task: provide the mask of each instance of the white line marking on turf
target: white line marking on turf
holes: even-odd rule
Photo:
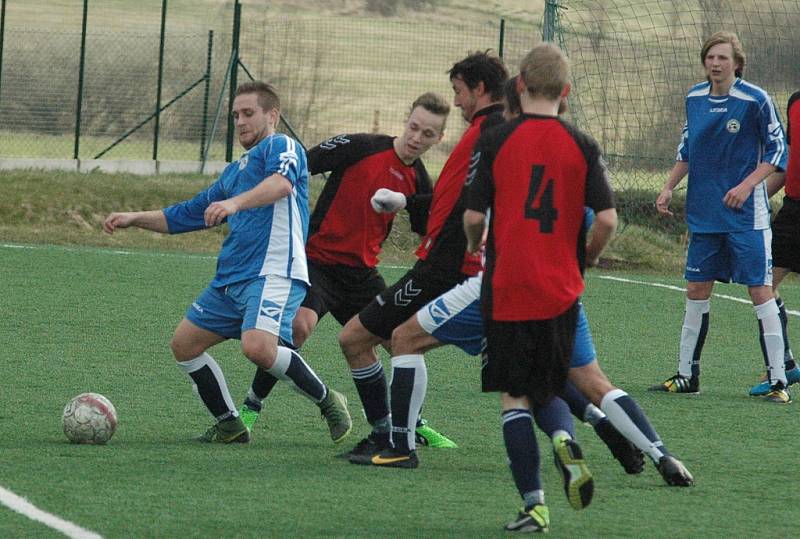
[[[652,282],[643,281],[625,278],[602,275],[598,278],[608,280],[654,287],[683,292],[685,293],[686,289],[678,286]],[[737,302],[750,305],[752,303],[750,299],[746,299],[723,294],[712,293],[712,296]],[[800,311],[786,309],[787,314],[796,316],[800,316]]]
[[[73,539],[102,539],[101,535],[83,528],[44,511],[36,507],[25,499],[0,486],[0,503],[8,507],[12,510],[25,516],[32,520],[40,522],[51,528],[60,532]]]

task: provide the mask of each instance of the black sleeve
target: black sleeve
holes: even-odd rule
[[[428,173],[422,161],[419,158],[414,164],[416,175],[416,191],[413,195],[406,197],[406,209],[409,213],[411,228],[413,231],[421,236],[425,234],[430,207],[432,200],[432,182]]]
[[[490,137],[482,135],[477,142],[470,160],[470,166],[464,189],[466,194],[465,208],[486,214],[489,208],[491,208],[494,196],[494,187],[492,175],[492,165],[494,158]]]
[[[601,211],[615,207],[614,195],[609,180],[609,175],[606,163],[602,155],[599,145],[593,139],[588,138],[585,152],[588,168],[587,173],[585,197],[584,205],[590,207],[597,213]]]
[[[309,173],[313,175],[345,168],[362,158],[374,145],[375,137],[367,134],[342,134],[328,139],[308,151],[307,158]]]
[[[786,136],[786,144],[791,145],[790,137],[791,129],[791,110],[793,106],[800,106],[800,91],[796,92],[789,98],[787,106],[787,113]]]

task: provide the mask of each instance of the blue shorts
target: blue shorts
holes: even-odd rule
[[[684,279],[693,282],[704,282],[717,280],[723,282],[733,282],[749,286],[772,286],[772,256],[771,251],[772,233],[770,229],[719,233],[691,233],[689,242]]]
[[[471,355],[479,355],[485,348],[486,344],[483,321],[480,306],[480,292],[482,275],[471,278],[425,305],[417,314],[417,321],[424,330],[442,343],[455,345]],[[584,307],[579,303],[578,320],[570,367],[582,367],[596,360],[596,352]]]
[[[197,326],[227,338],[240,339],[242,332],[252,329],[260,329],[277,336],[286,343],[292,343],[292,323],[298,308],[305,296],[306,284],[302,281],[274,275],[269,275],[221,288],[207,287],[186,311],[186,318]]]

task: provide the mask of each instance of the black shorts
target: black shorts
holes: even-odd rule
[[[444,276],[423,261],[418,261],[413,268],[409,271],[393,285],[383,291],[368,304],[359,314],[359,319],[363,326],[373,334],[387,341],[391,338],[392,331],[414,315],[421,308],[429,302],[464,281],[468,276],[461,274],[454,276]]]
[[[327,265],[316,263],[309,259],[308,264],[309,278],[311,285],[301,306],[313,310],[320,320],[328,311],[342,325],[362,310],[378,294],[386,288],[385,281],[375,268],[355,267],[340,265]]]
[[[505,392],[514,397],[528,397],[532,404],[543,404],[554,394],[562,391],[567,378],[577,324],[578,306],[577,302],[563,314],[553,319],[512,322],[488,320],[484,322],[487,344],[483,359],[481,375],[483,392]]]
[[[787,268],[794,272],[800,273],[800,200],[784,197],[783,205],[772,224],[772,247],[773,267]]]

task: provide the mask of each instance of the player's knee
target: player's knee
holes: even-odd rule
[[[173,356],[177,362],[183,362],[188,361],[200,355],[204,350],[197,349],[177,335],[174,335],[169,343]]]
[[[242,341],[242,352],[250,361],[263,368],[271,368],[274,363],[277,349],[268,342],[261,340],[251,339]]]
[[[399,355],[416,353],[415,344],[418,333],[415,327],[410,326],[408,323],[404,323],[393,330],[391,338],[391,348],[394,355]]]
[[[315,324],[310,323],[308,320],[296,319],[294,320],[292,328],[292,338],[294,346],[299,349],[309,337],[313,331]]]

